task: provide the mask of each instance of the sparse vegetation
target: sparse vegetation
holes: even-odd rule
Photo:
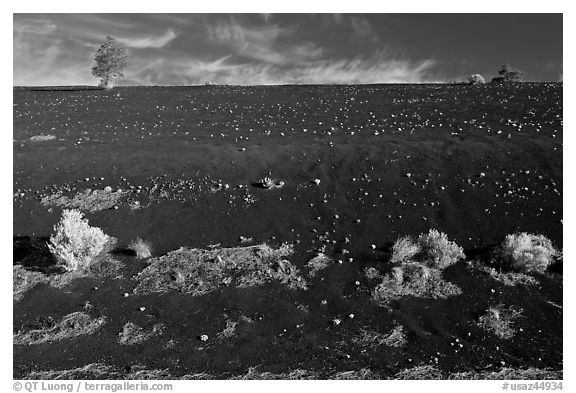
[[[364,269],[364,275],[367,279],[371,280],[378,279],[382,277],[380,273],[377,268],[371,267],[367,267],[369,268]]]
[[[122,331],[119,335],[119,343],[123,345],[131,345],[140,344],[148,340],[153,337],[158,336],[162,334],[164,330],[164,326],[162,324],[158,324],[154,325],[151,331],[146,331],[141,327],[131,322],[127,322],[123,327]]]
[[[417,366],[403,370],[394,375],[393,379],[402,380],[441,380],[445,378],[442,372],[437,368],[433,366],[429,365],[420,365],[422,366]]]
[[[481,263],[475,262],[470,265],[488,275],[495,280],[500,282],[505,285],[509,286],[524,285],[534,285],[538,284],[538,280],[532,276],[524,273],[511,271],[499,271],[493,267],[482,265]]]
[[[308,273],[310,277],[314,277],[320,271],[324,269],[331,263],[332,263],[332,259],[323,253],[320,252],[313,258],[309,261],[306,266],[310,269]]]
[[[385,337],[384,344],[391,347],[399,348],[407,344],[407,340],[406,335],[404,331],[404,327],[398,324],[393,328],[389,334]]]
[[[236,335],[236,330],[238,323],[238,322],[227,320],[226,322],[226,326],[223,330],[223,331],[219,332],[217,336],[220,339],[227,339],[231,338]]]
[[[472,371],[450,374],[447,379],[456,380],[563,380],[563,374],[562,370],[537,369],[532,367],[525,369],[517,368],[519,369],[505,367],[500,370],[494,371]]]
[[[99,211],[107,209],[111,209],[121,204],[127,193],[121,190],[120,189],[114,192],[105,190],[93,190],[89,188],[81,192],[78,193],[72,197],[65,196],[59,191],[54,194],[45,196],[41,199],[41,203],[46,206],[57,206],[70,209],[78,209],[82,211],[93,212]]]
[[[225,378],[249,380],[318,380],[322,379],[339,380],[379,380],[390,379],[413,380],[553,380],[563,380],[563,370],[557,370],[530,368],[522,369],[506,368],[490,371],[483,370],[452,373],[444,373],[436,367],[429,365],[425,365],[405,369],[393,375],[383,375],[365,367],[359,370],[341,371],[330,374],[322,374],[316,371],[300,369],[279,373],[260,371],[255,367],[251,367],[246,373],[230,377],[226,374]],[[145,380],[149,379],[164,380],[210,380],[223,379],[223,376],[201,373],[181,375],[173,375],[167,370],[148,369],[143,366],[136,365],[122,368],[101,363],[94,363],[82,367],[66,370],[33,371],[22,378],[26,380],[88,380],[92,379],[105,380]]]
[[[107,235],[99,228],[92,227],[88,224],[88,220],[83,218],[83,214],[76,210],[64,210],[61,218],[59,222],[54,228],[56,233],[50,237],[48,248],[56,258],[59,264],[63,266],[67,271],[76,271],[86,269],[95,259],[108,250],[114,239]]]
[[[83,335],[92,334],[102,327],[106,321],[106,317],[93,318],[89,315],[83,312],[74,312],[63,317],[60,321],[38,328],[26,331],[21,331],[14,335],[13,342],[16,345],[31,345],[70,339]]]
[[[479,326],[493,333],[503,339],[509,339],[513,337],[516,331],[513,327],[514,320],[521,316],[521,312],[511,307],[507,308],[501,305],[491,307],[478,319],[478,326]]]
[[[504,266],[513,270],[527,273],[532,272],[543,272],[551,265],[560,254],[558,250],[554,248],[551,241],[543,235],[534,235],[523,232],[515,234],[507,235],[501,247],[501,256]]]
[[[129,249],[134,251],[138,259],[144,259],[152,257],[152,249],[150,241],[143,240],[139,238],[137,238],[129,244]]]
[[[383,345],[398,348],[404,346],[407,342],[403,326],[398,324],[387,334],[368,329],[360,329],[360,334],[352,338],[352,342],[365,347],[375,348]]]
[[[25,293],[33,288],[38,284],[47,282],[45,275],[39,272],[31,271],[27,270],[19,265],[13,265],[13,301],[18,302],[23,298]]]
[[[381,379],[380,375],[367,368],[363,368],[359,370],[354,370],[337,372],[331,375],[329,379],[338,380],[376,380]]]
[[[404,237],[400,238],[393,244],[392,250],[391,263],[395,264],[399,264],[410,261],[419,253],[420,253],[421,249],[419,245],[415,243],[413,239],[409,235]]]
[[[275,279],[291,289],[307,289],[306,282],[300,274],[299,270],[283,258],[293,253],[293,247],[285,244],[276,249],[264,244],[255,246],[232,248],[218,248],[206,250],[181,248],[166,255],[152,260],[150,265],[138,275],[135,293],[145,293],[177,291],[194,296],[198,296],[211,292],[220,286],[235,285],[239,287],[250,287],[264,284]]]

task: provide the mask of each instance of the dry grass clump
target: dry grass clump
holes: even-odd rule
[[[420,365],[422,366],[417,366],[407,369],[401,371],[394,375],[391,379],[400,380],[440,380],[445,379],[441,371],[437,368],[433,366],[429,365]]]
[[[314,277],[320,271],[326,268],[329,264],[333,262],[333,260],[323,253],[321,252],[309,261],[308,260],[307,267],[311,268],[308,273],[310,277]]]
[[[92,334],[102,327],[106,321],[106,317],[93,318],[89,315],[83,312],[76,312],[65,316],[59,321],[49,326],[22,332],[18,332],[13,338],[14,345],[30,345],[57,341],[74,338],[83,335]]]
[[[394,264],[399,264],[410,261],[418,254],[422,251],[419,245],[415,243],[413,239],[409,235],[404,237],[400,238],[394,243],[392,250],[392,254],[390,262]]]
[[[236,327],[237,329],[238,322],[227,320],[226,322],[226,326],[222,331],[217,334],[218,339],[229,339],[235,336],[236,334]]]
[[[50,251],[56,258],[58,263],[68,271],[74,271],[86,269],[95,259],[110,249],[115,239],[107,235],[99,228],[92,227],[88,224],[88,220],[83,218],[83,214],[79,211],[75,210],[64,210],[61,218],[59,222],[54,228],[56,233],[50,237],[48,247]]]
[[[377,268],[371,267],[367,267],[369,268],[364,269],[364,275],[367,279],[371,280],[378,279],[382,277],[380,273]]]
[[[171,252],[164,256],[151,260],[151,264],[136,277],[137,285],[134,292],[138,294],[177,291],[194,296],[202,295],[213,291],[222,286],[253,287],[275,280],[292,289],[307,289],[307,285],[297,268],[284,258],[293,253],[293,247],[285,244],[275,249],[265,244],[253,246],[230,248],[217,248],[209,250],[182,248]]]
[[[555,248],[550,240],[542,235],[534,235],[523,232],[514,234],[507,235],[501,247],[500,255],[505,266],[513,270],[527,273],[532,272],[543,272],[554,262],[556,258],[560,256],[560,252]]]
[[[66,370],[33,371],[32,371],[22,379],[31,380],[87,380],[96,379],[100,380],[111,379],[122,379],[112,368],[112,366],[100,363],[93,363],[78,368]]]
[[[451,374],[448,379],[455,380],[563,380],[563,371],[559,370],[539,369],[531,367],[526,369],[502,368],[501,370],[495,371],[470,371]]]
[[[477,325],[493,333],[503,339],[509,339],[513,337],[516,331],[513,327],[514,320],[521,316],[521,312],[511,307],[507,308],[502,305],[492,306],[479,318]]]
[[[164,325],[160,324],[154,325],[151,331],[146,331],[141,327],[131,322],[127,322],[123,327],[123,331],[119,333],[119,343],[123,345],[133,345],[142,343],[148,340],[153,337],[157,336],[162,335],[164,329]]]
[[[396,325],[389,333],[384,339],[384,343],[386,346],[398,348],[402,347],[407,344],[407,340],[406,335],[404,331],[404,327],[401,325]]]
[[[26,270],[26,269],[19,265],[13,265],[13,301],[18,302],[23,298],[25,293],[33,288],[38,284],[47,282],[47,279],[45,275],[39,272]]]
[[[442,273],[439,269],[430,268],[417,262],[408,262],[393,268],[391,272],[386,274],[383,278],[381,283],[372,291],[372,298],[379,303],[383,305],[406,296],[411,296],[436,299],[459,295],[463,292],[458,286],[442,279]]]
[[[128,245],[129,249],[135,252],[138,259],[144,259],[152,257],[152,247],[150,242],[139,238],[137,238]]]
[[[367,368],[363,368],[356,371],[356,370],[337,372],[329,376],[329,379],[334,380],[377,380],[382,379],[380,375]]]
[[[297,369],[286,373],[260,372],[257,369],[257,367],[250,367],[247,372],[243,375],[236,376],[231,378],[233,380],[311,380],[318,379],[318,374],[312,371]]]
[[[37,142],[49,141],[50,140],[56,139],[56,136],[48,134],[49,135],[45,135],[41,134],[42,135],[36,135],[29,138],[30,141]]]
[[[403,326],[398,324],[387,334],[377,332],[373,330],[361,329],[359,335],[352,338],[352,342],[365,347],[373,348],[384,345],[391,347],[399,348],[405,345],[407,341]]]
[[[89,188],[81,192],[80,192],[71,198],[63,195],[61,191],[51,195],[46,196],[41,199],[41,203],[46,206],[60,206],[58,207],[77,209],[84,211],[94,212],[113,208],[121,203],[127,192],[120,190],[120,189],[115,192],[104,190],[92,190]]]
[[[499,271],[492,267],[486,266],[476,262],[470,265],[484,273],[488,275],[495,280],[498,281],[507,286],[526,285],[534,285],[538,284],[538,280],[532,276],[524,273],[509,271],[511,272],[503,271]]]

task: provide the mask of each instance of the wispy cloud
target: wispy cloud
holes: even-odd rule
[[[120,84],[147,84],[154,85],[199,84],[206,82],[247,85],[271,84],[423,82],[440,80],[435,60],[431,58],[413,58],[388,46],[385,42],[367,39],[376,31],[368,19],[354,15],[339,15],[303,16],[298,19],[243,15],[224,17],[220,15],[201,16],[145,15],[139,16],[74,14],[64,15],[23,15],[14,19],[14,85],[56,84],[84,84],[97,83],[90,73],[94,60],[94,53],[107,34],[114,36],[126,47],[136,49],[129,52],[129,65],[124,73],[126,77]],[[332,26],[340,25],[332,30],[322,21],[330,17]],[[124,27],[123,21],[129,23],[131,27]],[[358,38],[363,44],[358,46]]]
[[[173,30],[169,28],[166,32],[161,35],[157,36],[137,37],[119,37],[118,41],[131,48],[160,48],[164,47],[177,37],[179,35]]]
[[[350,19],[351,26],[356,34],[361,37],[368,38],[374,41],[378,41],[378,36],[375,32],[371,24],[365,17],[361,16],[352,16]]]
[[[20,23],[14,24],[14,34],[49,34],[55,31],[57,28],[56,24],[51,21],[47,19],[28,19]]]
[[[155,64],[130,75],[133,84],[143,83],[155,79],[157,84],[167,84],[176,77],[182,84],[201,84],[205,82],[211,82],[223,84],[249,85],[266,84],[299,84],[322,83],[340,84],[363,83],[401,83],[432,82],[440,80],[433,72],[436,61],[429,59],[416,62],[399,59],[389,59],[381,52],[371,57],[367,58],[360,57],[352,59],[322,60],[311,61],[305,64],[287,67],[276,64],[252,62],[248,63],[231,63],[231,56],[227,56],[210,61],[191,60],[184,58],[174,61],[163,61],[159,64]]]
[[[262,13],[260,14],[262,18],[263,18],[266,23],[270,22],[271,18],[272,20],[273,15],[270,13]]]
[[[281,35],[288,35],[294,29],[288,28],[282,28],[277,25],[266,25],[262,27],[249,27],[243,26],[232,17],[227,21],[220,21],[215,24],[207,26],[207,35],[209,39],[218,44],[226,45],[237,54],[256,60],[277,64],[285,62],[287,58],[273,46]]]

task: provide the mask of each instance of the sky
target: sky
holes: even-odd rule
[[[261,84],[404,83],[445,82],[464,80],[474,73],[480,73],[488,80],[495,75],[502,64],[509,64],[525,72],[528,80],[541,81],[561,81],[563,72],[563,14],[234,14],[21,14],[13,15],[13,82],[14,86],[33,85],[64,85],[97,84],[98,80],[91,75],[95,52],[108,35],[115,38],[128,52],[128,64],[124,72],[125,77],[115,85],[189,85],[209,83],[250,85]]]

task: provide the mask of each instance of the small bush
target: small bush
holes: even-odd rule
[[[139,238],[136,238],[136,240],[132,241],[129,246],[129,250],[130,249],[135,252],[138,259],[145,259],[151,257],[152,253],[151,251],[152,249],[150,242],[143,240]]]
[[[140,344],[148,340],[153,337],[158,336],[163,334],[164,329],[164,325],[160,324],[154,325],[151,331],[146,331],[141,327],[131,322],[127,322],[123,327],[123,331],[119,333],[119,343],[123,345],[131,345]]]
[[[479,326],[493,333],[503,339],[509,339],[513,337],[516,331],[513,327],[513,322],[521,315],[521,311],[516,310],[513,308],[506,308],[501,305],[497,306],[492,306],[479,318],[478,325]]]
[[[324,269],[331,263],[332,263],[332,259],[323,253],[320,252],[313,258],[309,261],[306,266],[311,269],[308,273],[310,277],[315,277],[318,272]]]
[[[486,83],[485,78],[480,74],[474,74],[470,76],[468,80],[469,84],[474,85],[481,85]]]
[[[462,293],[461,289],[455,285],[442,279],[442,273],[439,269],[431,268],[417,262],[409,262],[396,267],[389,273],[384,276],[381,282],[372,292],[372,298],[381,305],[385,306],[390,302],[408,296],[436,299],[459,295]]]
[[[524,272],[532,272],[536,271],[541,272],[545,271],[555,260],[560,254],[558,250],[554,248],[551,241],[543,235],[534,235],[523,232],[515,234],[507,235],[502,245],[501,254],[502,259],[505,266],[514,270]]]
[[[455,263],[459,260],[465,257],[462,247],[459,247],[455,242],[449,241],[447,235],[434,229],[431,229],[428,234],[418,236],[417,243],[420,247],[426,259],[425,263],[434,268],[443,269]]]
[[[285,181],[279,181],[275,180],[268,176],[265,177],[259,181],[259,183],[262,188],[269,189],[279,189],[283,187],[285,183],[283,182]]]
[[[398,239],[394,244],[392,250],[391,263],[396,264],[407,262],[413,259],[421,250],[420,246],[414,242],[412,238],[408,236]]]
[[[48,248],[57,259],[58,263],[64,267],[67,271],[73,271],[86,269],[95,259],[98,256],[104,252],[113,239],[107,235],[99,228],[92,227],[88,224],[88,220],[83,218],[83,214],[79,211],[75,210],[64,210],[61,218],[58,224],[54,227],[55,235],[51,236],[49,241]]]

